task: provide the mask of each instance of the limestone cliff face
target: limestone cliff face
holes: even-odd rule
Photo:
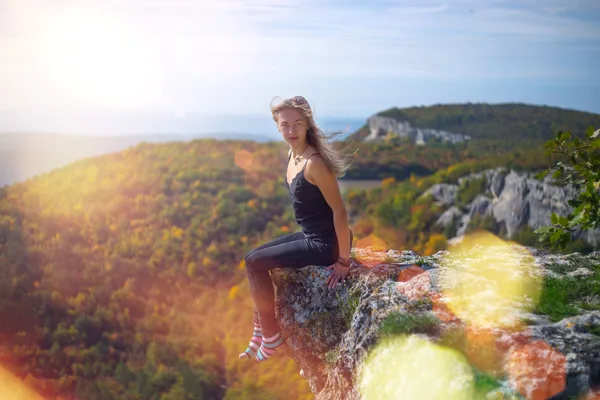
[[[450,206],[438,219],[437,223],[444,226],[450,223],[453,218],[459,220],[456,236],[462,236],[474,215],[493,216],[496,222],[504,226],[509,237],[513,235],[516,231],[526,225],[534,229],[551,224],[550,218],[553,211],[561,215],[566,215],[573,209],[566,202],[577,194],[572,186],[558,186],[553,183],[551,176],[541,181],[534,178],[533,174],[519,173],[502,168],[498,168],[470,175],[459,179],[457,184],[436,184],[426,191],[424,195],[432,195],[435,200]],[[484,191],[467,205],[458,205],[455,198],[460,186],[469,181],[485,178]],[[595,229],[584,232],[575,232],[574,237],[582,239],[590,245],[595,246],[600,244],[600,229]]]
[[[589,394],[600,387],[600,311],[579,310],[582,314],[553,324],[541,315],[523,314],[522,319],[528,323],[519,329],[504,330],[469,327],[447,307],[440,277],[446,267],[448,252],[441,252],[429,257],[422,257],[410,251],[395,251],[379,252],[367,249],[354,249],[355,257],[348,280],[335,290],[324,286],[327,273],[321,266],[310,266],[301,270],[277,269],[271,272],[276,288],[276,313],[287,342],[283,349],[301,365],[301,375],[306,378],[316,399],[364,399],[359,385],[365,366],[365,361],[381,339],[380,324],[392,313],[403,313],[414,317],[425,316],[437,323],[420,330],[414,327],[411,333],[431,343],[442,343],[450,332],[454,332],[453,346],[465,354],[471,364],[480,366],[493,358],[496,364],[487,366],[487,372],[496,376],[498,384],[484,398],[541,398],[566,399]],[[505,269],[528,258],[538,264],[542,275],[568,279],[589,279],[600,267],[600,251],[587,256],[578,255],[558,256],[543,253],[534,249],[528,249],[522,260],[508,260],[495,267]],[[397,381],[385,383],[394,387],[417,376],[398,376]],[[600,307],[600,300],[596,299],[592,303]],[[499,260],[505,260],[504,254],[498,254]],[[416,370],[410,373],[418,374],[425,372]],[[475,385],[474,380],[466,383]]]
[[[470,136],[440,130],[412,127],[407,121],[399,121],[393,118],[374,115],[368,119],[367,124],[370,132],[368,136],[364,138],[364,141],[376,141],[385,137],[390,133],[402,139],[407,139],[416,144],[423,145],[430,141],[435,139],[443,142],[456,143],[462,142],[470,139]]]

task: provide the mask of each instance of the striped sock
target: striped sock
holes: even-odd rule
[[[270,357],[275,354],[276,348],[282,345],[285,340],[279,332],[274,335],[268,338],[264,337],[259,349],[256,352],[256,358],[255,356],[257,362],[261,362],[266,360]]]
[[[254,326],[254,330],[253,335],[250,341],[248,346],[245,351],[239,354],[239,359],[249,358],[247,359],[255,358],[257,351],[261,345],[263,340],[262,333],[262,329],[260,325],[255,323]]]

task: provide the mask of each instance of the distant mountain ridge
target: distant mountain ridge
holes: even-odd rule
[[[187,142],[196,139],[209,138],[209,135],[197,134],[151,134],[102,136],[98,135],[93,136],[56,133],[27,132],[29,133],[0,133],[0,187],[9,184],[21,181],[66,165],[78,160],[124,150],[143,142],[149,143],[172,142],[182,141]],[[264,142],[276,140],[266,135],[235,133],[220,133],[213,136],[219,140],[231,140]]]
[[[413,129],[418,128],[422,130],[440,131],[455,135],[463,135],[473,140],[484,139],[506,139],[510,140],[531,139],[543,141],[551,139],[558,130],[569,130],[576,135],[582,135],[590,125],[600,126],[600,114],[571,110],[555,107],[515,103],[490,104],[486,103],[466,103],[464,104],[441,104],[430,106],[403,108],[389,108],[373,115],[369,120],[376,120],[375,116],[389,125],[390,119],[409,126]],[[348,138],[352,140],[373,140],[375,136],[383,137],[389,129],[374,123],[367,123]],[[377,130],[383,131],[377,136]]]

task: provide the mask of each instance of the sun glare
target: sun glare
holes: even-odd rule
[[[0,365],[0,400],[42,400],[41,397],[28,388],[26,386],[22,381],[18,379]]]
[[[130,26],[122,24],[118,19],[104,12],[88,9],[68,9],[56,14],[50,18],[46,30],[44,47],[45,61],[44,68],[60,93],[67,95],[73,102],[86,106],[107,106],[135,109],[157,101],[160,87],[156,65],[153,61],[148,47],[137,33]]]

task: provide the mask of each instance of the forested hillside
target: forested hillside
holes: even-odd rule
[[[424,146],[393,140],[377,143],[371,143],[353,142],[350,148],[359,150],[351,158],[352,164],[345,178],[356,179],[382,179],[393,178],[398,181],[408,180],[411,176],[420,177],[425,177],[453,166],[462,171],[467,164],[470,169],[479,169],[504,166],[518,170],[536,170],[548,166],[551,160],[545,152],[542,145],[536,141],[524,139],[518,142],[512,142],[501,140],[486,140],[472,141],[455,145],[443,144],[435,144]]]
[[[400,181],[390,178],[383,180],[381,188],[366,190],[348,190],[345,195],[350,215],[354,215],[353,230],[358,239],[357,247],[374,245],[389,249],[409,249],[425,255],[430,255],[440,250],[448,249],[448,240],[455,237],[459,221],[455,220],[446,227],[436,224],[439,216],[450,207],[437,202],[430,196],[421,195],[434,184],[443,183],[457,183],[458,178],[486,169],[484,162],[474,162],[453,165],[430,176]],[[478,196],[484,194],[485,180],[480,178],[460,183],[456,194],[457,206],[464,208]],[[508,240],[508,235],[492,216],[473,215],[468,225],[466,234],[480,229],[491,232]],[[524,225],[509,238],[514,241],[523,245],[534,247],[541,247],[537,236],[529,226]],[[580,240],[575,240],[566,247],[565,252],[591,252],[594,248]],[[558,252],[558,248],[547,249]]]
[[[243,279],[245,273],[241,264],[246,251],[265,239],[290,231],[291,220],[281,173],[286,156],[280,145],[204,140],[187,143],[143,144],[119,153],[85,160],[0,191],[0,320],[0,364],[45,396],[66,399],[131,399],[252,398],[251,392],[261,398],[279,398],[290,393],[300,398],[309,390],[290,359],[283,356],[260,368],[238,362],[237,354],[244,349],[251,334],[251,304]]]
[[[416,127],[442,130],[469,135],[474,139],[491,139],[509,141],[520,141],[524,139],[542,141],[551,139],[558,130],[570,130],[579,134],[583,135],[588,126],[600,126],[600,115],[591,113],[545,106],[541,106],[515,103],[497,104],[475,103],[465,104],[448,104],[423,107],[393,108],[379,112],[376,115],[394,118],[403,121],[408,121],[411,125]],[[365,125],[350,138],[359,140],[368,135],[368,127]]]

